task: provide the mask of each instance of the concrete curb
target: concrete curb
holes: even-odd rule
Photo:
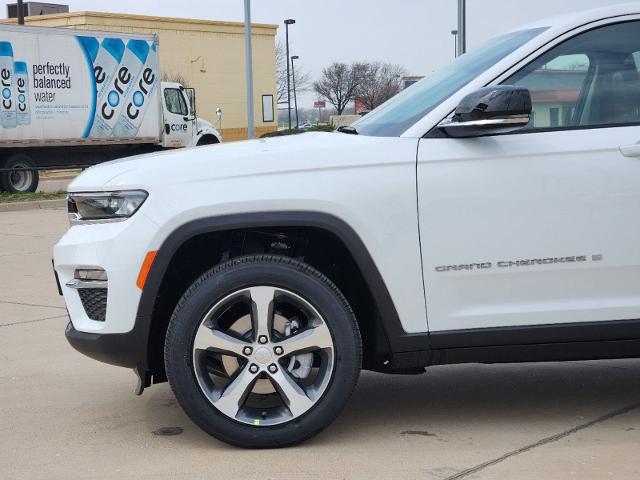
[[[66,205],[66,199],[58,199],[54,200],[34,201],[6,203],[0,203],[0,212],[10,212],[31,210],[44,209],[51,209],[64,208]]]

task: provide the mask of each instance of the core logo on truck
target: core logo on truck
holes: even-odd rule
[[[172,124],[170,125],[170,129],[172,132],[176,132],[180,133],[185,132],[188,130],[188,125],[186,124]]]
[[[11,89],[12,83],[12,76],[10,70],[6,69],[2,69],[0,73],[1,82],[2,88],[2,95],[3,99],[2,104],[4,109],[8,110],[12,108],[12,93]]]
[[[16,83],[17,87],[18,97],[18,110],[22,112],[26,111],[26,95],[25,97],[26,86],[25,82],[23,79],[19,79]]]
[[[31,115],[29,101],[29,74],[26,62],[16,61],[14,64],[14,69],[16,90],[17,112],[17,125],[30,125],[31,121]]]
[[[138,84],[138,88],[131,97],[131,99],[126,108],[126,113],[129,119],[133,120],[137,119],[144,104],[155,83],[156,76],[151,68],[145,68],[140,77]]]
[[[114,117],[115,109],[119,106],[121,97],[123,96],[132,78],[132,76],[127,67],[121,67],[118,71],[114,84],[114,89],[109,92],[107,96],[107,99],[103,104],[101,108],[102,115],[105,120],[110,120]]]

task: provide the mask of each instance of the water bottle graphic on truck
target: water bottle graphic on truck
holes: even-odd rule
[[[14,67],[13,48],[11,42],[1,41],[0,44],[0,86],[1,90],[0,119],[0,124],[5,128],[15,128],[17,125],[17,118],[14,85],[15,81],[14,76]]]
[[[143,40],[133,39],[128,41],[121,61],[107,87],[101,96],[97,98],[96,112],[93,126],[90,133],[91,138],[109,137],[113,136],[114,129],[130,93],[137,82],[143,67],[146,63],[149,52],[149,44]]]
[[[29,80],[28,67],[26,62],[18,61],[14,63],[14,68],[16,91],[17,123],[19,125],[30,125],[31,121],[31,115],[29,101]]]
[[[95,82],[95,89],[96,103],[99,104],[103,98],[106,90],[116,73],[121,61],[126,47],[124,41],[118,38],[105,38],[101,42],[94,37],[78,37],[79,42],[84,48],[92,65],[93,74]]]
[[[2,102],[0,110],[0,124],[5,128],[15,128],[19,125],[29,125],[31,122],[29,100],[29,83],[28,68],[26,63],[21,61],[14,62],[13,52],[13,48],[10,42],[2,41],[0,44],[0,74],[1,96]]]
[[[155,92],[157,83],[156,78],[157,73],[155,70],[158,63],[156,43],[152,44],[148,53],[146,61],[141,71],[136,87],[132,89],[114,129],[114,135],[117,137],[135,137],[139,130],[145,115],[149,100]]]

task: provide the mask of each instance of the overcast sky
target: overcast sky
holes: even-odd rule
[[[454,50],[453,39],[450,32],[457,25],[457,0],[252,0],[253,22],[280,24],[286,18],[295,18],[297,23],[290,28],[291,55],[299,55],[301,63],[315,76],[319,75],[323,67],[334,61],[377,60],[401,64],[413,75],[427,75],[453,59]],[[468,49],[497,34],[537,19],[568,12],[613,4],[614,0],[468,0]],[[235,21],[243,21],[243,0],[144,0],[126,1],[100,0],[57,0],[58,3],[67,3],[72,11],[87,10]],[[306,107],[314,98],[309,93],[299,102]],[[284,38],[284,26],[279,31],[279,36]]]

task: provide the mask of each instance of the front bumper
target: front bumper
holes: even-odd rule
[[[148,361],[149,317],[137,315],[141,292],[136,283],[138,272],[148,250],[152,248],[152,239],[158,227],[140,211],[131,219],[121,222],[72,226],[54,247],[54,268],[59,289],[65,300],[70,319],[64,334],[73,348],[86,356],[105,363],[133,369],[139,379],[136,393],[141,393],[145,386],[149,386],[152,378]],[[104,307],[104,298],[100,298],[100,315],[96,315],[92,308],[87,308],[87,299],[83,299],[75,277],[75,269],[95,269],[105,270],[108,280],[104,286],[106,297],[106,311]]]
[[[134,217],[122,222],[72,226],[54,247],[54,267],[59,280],[59,284],[74,328],[79,332],[94,334],[124,334],[134,330],[141,292],[136,285],[137,275],[147,252],[152,249],[152,238],[158,227],[139,211]],[[105,299],[101,297],[100,316],[87,309],[87,304],[74,284],[76,269],[97,269],[104,270],[108,279],[108,288],[105,283],[106,295],[106,310],[103,305]]]
[[[87,333],[76,330],[70,321],[66,326],[65,335],[68,341],[75,350],[95,360],[113,365],[135,369],[145,373],[147,369],[146,333],[142,332],[142,328],[135,328],[130,332],[122,334],[111,334]]]
[[[75,350],[89,357],[104,363],[133,369],[138,379],[134,392],[137,395],[141,395],[144,388],[151,386],[153,375],[148,369],[147,356],[147,339],[148,335],[147,322],[136,322],[136,327],[131,332],[123,334],[106,334],[86,333],[76,330],[70,321],[65,330],[65,335],[68,341]]]

